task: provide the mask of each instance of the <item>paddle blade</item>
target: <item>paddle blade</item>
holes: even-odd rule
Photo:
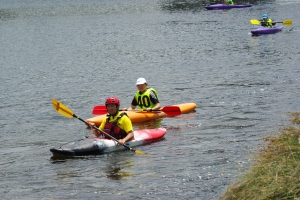
[[[255,19],[251,19],[250,22],[252,24],[256,25],[260,25],[262,23],[260,21]]]
[[[292,25],[292,20],[285,20],[284,19],[283,24],[288,26]]]
[[[74,116],[73,112],[68,108],[64,105],[55,99],[52,99],[53,106],[56,111],[61,114],[69,118],[73,118]]]
[[[133,150],[131,147],[130,150],[132,150],[136,153],[140,155],[147,155],[145,153],[139,150]]]
[[[165,106],[165,107],[160,110],[164,112],[168,115],[171,116],[173,116],[180,115],[181,113],[181,111],[179,107],[177,106]]]
[[[106,106],[102,105],[98,105],[100,106],[95,106],[92,111],[92,114],[97,115],[107,114],[107,111]]]

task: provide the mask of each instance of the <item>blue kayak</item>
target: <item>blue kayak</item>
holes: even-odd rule
[[[204,7],[209,10],[224,9],[240,8],[250,7],[253,5],[251,4],[238,4],[234,5],[220,4],[216,4],[212,5],[206,6]]]

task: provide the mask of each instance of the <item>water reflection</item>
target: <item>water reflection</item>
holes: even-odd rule
[[[127,171],[123,170],[126,169],[130,168],[134,166],[134,162],[131,158],[132,153],[131,155],[127,157],[126,154],[119,155],[121,154],[118,153],[114,153],[116,154],[111,154],[110,157],[109,161],[103,169],[105,171],[106,175],[107,178],[113,180],[125,180],[134,175],[135,174],[131,171]]]
[[[125,180],[134,175],[135,174],[127,169],[135,166],[134,162],[132,159],[132,152],[122,152],[109,154],[97,156],[78,156],[74,157],[62,156],[53,156],[50,160],[52,164],[56,164],[63,165],[63,167],[59,167],[56,172],[57,176],[57,179],[61,180],[72,177],[81,177],[85,173],[84,170],[91,171],[95,176],[100,178],[105,176],[107,178],[113,180]],[[76,160],[84,160],[84,163],[77,162],[73,162]],[[84,165],[84,169],[81,165]]]
[[[58,164],[68,162],[68,163],[70,162],[74,162],[72,161],[77,159],[79,160],[83,160],[88,159],[88,160],[92,159],[96,157],[95,155],[83,156],[72,156],[56,154],[51,156],[50,161],[53,164]]]
[[[280,52],[277,47],[277,38],[276,34],[271,34],[267,35],[255,35],[251,37],[251,41],[250,48],[256,56],[260,58],[271,58],[269,57],[273,55],[275,56],[280,55]]]
[[[164,119],[160,118],[158,119],[150,120],[145,122],[137,123],[133,123],[133,128],[136,130],[149,129],[153,129],[160,128],[163,120]]]

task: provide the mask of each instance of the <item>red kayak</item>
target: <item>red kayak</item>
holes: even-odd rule
[[[57,155],[72,156],[97,155],[127,149],[121,145],[116,145],[115,141],[110,139],[100,138],[94,136],[90,136],[73,142],[71,142],[63,145],[57,148],[51,148],[50,151],[52,152],[53,156]],[[166,129],[162,128],[154,129],[134,130],[134,138],[129,142],[125,144],[130,148],[132,147],[142,145],[153,142],[157,141],[163,138],[166,133]]]

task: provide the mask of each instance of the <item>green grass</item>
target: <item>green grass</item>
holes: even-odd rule
[[[287,126],[283,128],[277,133],[275,133],[268,137],[264,138],[266,142],[266,147],[260,150],[258,154],[254,156],[254,161],[253,166],[248,173],[247,173],[237,182],[229,186],[226,192],[219,197],[219,199],[226,200],[266,200],[264,199],[280,200],[291,199],[300,200],[300,112],[295,112],[290,115],[291,126]]]

